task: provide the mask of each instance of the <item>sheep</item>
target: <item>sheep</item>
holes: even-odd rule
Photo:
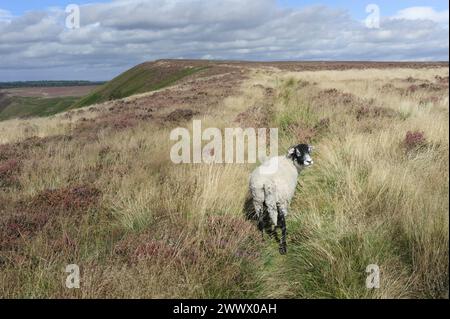
[[[298,175],[302,169],[313,164],[311,154],[313,147],[306,144],[300,144],[290,148],[285,156],[280,156],[271,158],[253,171],[250,176],[249,186],[255,212],[255,216],[258,221],[258,227],[262,234],[264,230],[264,223],[265,211],[269,216],[271,233],[278,240],[276,228],[281,228],[282,234],[279,249],[280,254],[286,254],[287,250],[286,239],[286,226],[285,219],[288,213],[288,208],[296,188]]]

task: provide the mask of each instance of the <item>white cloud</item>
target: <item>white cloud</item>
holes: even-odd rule
[[[315,6],[293,9],[280,8],[275,0],[211,0],[207,1],[193,0],[117,0],[110,3],[93,4],[81,6],[81,28],[73,30],[64,29],[65,14],[63,8],[37,12],[30,12],[0,23],[0,82],[8,77],[32,74],[31,70],[40,69],[42,73],[34,72],[43,78],[51,77],[75,78],[67,70],[86,78],[103,79],[143,61],[161,58],[200,58],[266,60],[292,60],[296,59],[325,60],[448,60],[448,28],[443,27],[441,13],[431,10],[432,19],[416,19],[411,8],[403,10],[394,18],[382,18],[380,29],[368,29],[361,23],[351,18],[347,11],[323,6]]]
[[[13,15],[8,11],[0,8],[0,22],[9,22],[13,17]]]
[[[416,7],[412,7],[401,10],[393,17],[398,19],[417,20],[430,20],[438,23],[449,24],[449,10],[437,11],[431,7],[423,6],[418,6]]]

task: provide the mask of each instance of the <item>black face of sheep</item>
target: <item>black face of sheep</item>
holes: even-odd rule
[[[309,166],[313,164],[313,161],[311,157],[311,154],[313,147],[309,145],[305,144],[299,144],[299,145],[292,147],[288,150],[288,157],[292,159],[294,163],[294,165],[300,168],[303,168]]]

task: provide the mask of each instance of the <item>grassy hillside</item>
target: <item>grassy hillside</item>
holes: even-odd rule
[[[243,64],[240,69],[230,68],[220,77],[213,77],[132,99],[127,103],[109,103],[50,117],[0,122],[0,298],[171,298],[449,298],[449,129],[448,68],[410,69],[403,68],[333,70],[308,72],[247,68]],[[202,127],[279,127],[279,152],[284,153],[289,146],[302,142],[312,142],[314,165],[300,174],[298,187],[287,216],[288,254],[280,256],[277,243],[267,238],[263,242],[255,224],[244,217],[249,175],[255,164],[173,164],[169,155],[174,142],[169,139],[171,129],[182,126],[192,131],[192,115],[202,119]],[[81,267],[81,289],[67,289],[65,267],[73,262]],[[366,266],[377,264],[381,272],[379,289],[366,289]]]
[[[74,104],[74,108],[85,106],[106,101],[127,97],[136,94],[157,90],[168,86],[185,77],[200,71],[206,68],[205,66],[193,66],[177,63],[172,66],[159,62],[149,62],[137,66],[123,73],[117,77],[103,85],[93,92]]]
[[[3,103],[0,99],[0,121],[14,118],[37,117],[49,116],[55,114],[65,111],[75,103],[80,98],[74,97],[62,97],[50,98],[28,97],[22,97],[14,96],[12,97],[4,98]]]
[[[5,94],[4,93],[0,91],[0,114],[10,103],[10,97]]]
[[[0,96],[0,121],[13,118],[36,117],[41,117],[56,114],[64,111],[102,102],[127,97],[136,94],[157,90],[173,84],[183,78],[208,68],[207,66],[197,63],[182,62],[178,63],[173,63],[161,61],[145,63],[137,66],[127,71],[110,81],[100,86],[91,93],[81,99],[76,97],[62,97],[46,98],[14,96],[8,96],[4,95]],[[71,82],[64,83],[60,81],[53,82],[28,82],[4,83],[5,88],[16,87],[20,87],[29,84],[33,86],[41,86],[47,83],[51,86],[58,84],[65,85],[69,85]],[[91,84],[91,82],[73,82],[75,84]]]

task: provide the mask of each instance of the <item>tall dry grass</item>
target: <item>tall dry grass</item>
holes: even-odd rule
[[[0,297],[114,298],[129,297],[167,298],[174,297],[227,298],[252,297],[327,298],[448,298],[448,91],[423,88],[408,91],[411,85],[435,81],[435,76],[449,76],[446,69],[398,69],[361,71],[357,70],[284,73],[266,69],[255,71],[250,79],[244,82],[239,95],[226,98],[218,109],[209,109],[201,118],[205,127],[214,126],[222,129],[235,124],[236,117],[249,109],[264,113],[262,117],[272,126],[280,128],[280,152],[294,144],[307,141],[315,145],[315,166],[301,174],[299,186],[288,216],[288,255],[279,256],[276,242],[262,241],[252,222],[245,219],[243,209],[247,194],[247,181],[252,165],[219,164],[174,165],[170,161],[170,128],[146,123],[121,131],[101,130],[96,139],[76,135],[71,139],[56,139],[30,150],[31,155],[22,160],[16,184],[0,189],[0,208],[3,231],[12,226],[10,213],[26,220],[26,212],[37,213],[31,206],[22,211],[22,202],[33,203],[50,222],[43,226],[33,223],[20,226],[27,231],[20,239],[5,237],[0,256]],[[46,119],[15,120],[0,123],[1,142],[18,142],[32,135],[51,137],[72,132],[72,123],[78,118],[66,119],[64,114]],[[82,271],[82,289],[70,290],[64,287],[64,266],[70,263],[78,263]],[[88,185],[102,193],[99,198],[81,211],[72,202],[83,204],[84,198],[75,191],[61,191],[78,185]],[[381,288],[373,290],[365,288],[366,268],[371,263],[381,267]],[[408,131],[423,133],[424,140],[411,148],[404,143]],[[61,208],[54,198],[70,202]],[[30,125],[35,128],[32,133],[23,128]],[[266,95],[266,88],[271,88],[274,94]],[[44,193],[49,189],[55,190],[56,194]]]
[[[429,70],[421,72],[391,71],[376,71],[377,82],[372,73],[365,77],[361,71],[319,72],[291,74],[285,77],[282,99],[284,111],[277,117],[286,128],[287,145],[295,142],[291,127],[300,123],[300,130],[307,131],[324,119],[330,120],[327,129],[311,139],[316,145],[316,165],[301,176],[302,184],[292,205],[290,221],[291,251],[275,272],[284,277],[281,297],[384,298],[424,297],[429,298],[448,297],[448,97],[446,87],[438,93],[426,91],[399,96],[400,89],[388,93],[381,91],[383,85],[401,76],[432,80],[436,74],[448,76],[448,70]],[[381,288],[371,291],[364,287],[365,266],[376,263],[381,269]],[[409,150],[404,145],[407,131],[422,132],[426,139],[425,145]],[[423,104],[419,101],[426,95],[440,94],[435,104]],[[273,293],[273,282],[278,282],[272,278],[265,293]],[[380,108],[378,113],[360,112],[366,108]],[[343,98],[335,97],[341,93],[351,93]],[[265,275],[270,279],[273,268]],[[304,85],[305,81],[318,83]],[[325,91],[334,88],[339,91]]]

